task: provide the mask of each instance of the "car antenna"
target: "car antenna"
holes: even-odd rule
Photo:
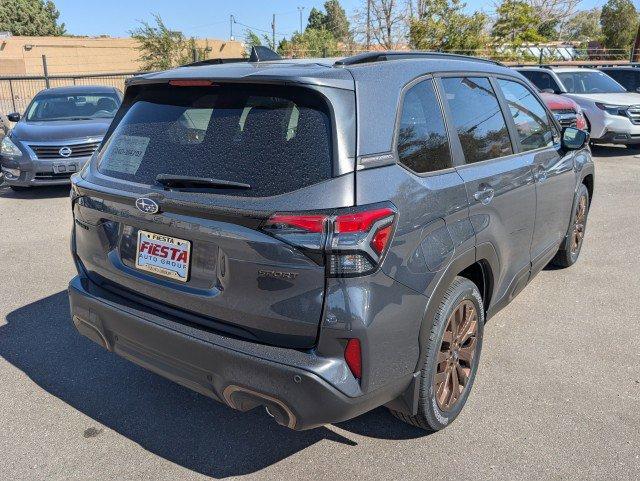
[[[251,53],[249,58],[249,62],[260,62],[278,60],[282,60],[282,57],[278,53],[267,47],[263,46],[252,46]]]

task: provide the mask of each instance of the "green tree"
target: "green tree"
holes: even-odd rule
[[[36,0],[0,0],[0,31],[7,31],[17,36],[58,36],[65,35],[66,32],[64,23],[58,23],[60,14],[55,5],[52,1]]]
[[[326,14],[319,10],[314,7],[311,10],[309,15],[306,29],[317,30],[323,29],[326,24]]]
[[[158,14],[154,14],[155,27],[142,20],[139,27],[129,33],[138,43],[137,47],[141,54],[140,58],[143,70],[164,70],[195,61],[194,56],[201,60],[205,58],[209,49],[198,47],[194,37],[186,38],[182,32],[169,29]]]
[[[538,31],[541,21],[539,16],[530,4],[522,0],[504,0],[497,9],[497,20],[492,29],[492,36],[497,40],[501,42],[507,42],[515,46],[525,43],[533,43],[546,40]]]
[[[290,41],[280,43],[284,49],[281,53],[288,57],[293,57],[297,58],[306,57],[330,57],[339,55],[340,51],[335,37],[326,29],[311,29],[307,28],[302,34],[298,33],[294,34]]]
[[[346,41],[350,36],[350,24],[347,18],[345,10],[343,9],[338,0],[329,0],[324,3],[324,8],[326,13],[324,25],[327,30],[329,30],[338,41]]]
[[[467,5],[460,0],[434,0],[424,3],[419,18],[411,20],[409,34],[410,43],[412,47],[421,50],[463,51],[469,52],[480,49],[485,45],[487,40],[484,30],[487,20],[486,15],[478,12],[468,15],[463,12]]]
[[[635,37],[638,25],[638,14],[633,4],[630,0],[608,0],[602,8],[600,23],[602,28],[603,38],[605,47],[613,49],[625,49],[631,46]]]
[[[584,42],[601,40],[602,34],[602,30],[600,24],[601,11],[598,7],[593,9],[581,11],[577,13],[568,20],[566,27],[566,38],[570,40]]]

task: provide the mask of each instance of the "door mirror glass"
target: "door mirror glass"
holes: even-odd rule
[[[572,127],[567,127],[563,132],[562,143],[563,147],[567,150],[576,150],[580,149],[584,147],[588,141],[589,136],[585,131]]]
[[[7,115],[8,120],[15,123],[19,121],[21,117],[19,113],[15,113],[15,112]]]

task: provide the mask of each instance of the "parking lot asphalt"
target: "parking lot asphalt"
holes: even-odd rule
[[[509,306],[488,323],[478,377],[468,403],[458,420],[446,430],[430,435],[396,421],[383,407],[351,421],[306,432],[294,432],[277,425],[261,411],[241,414],[150,373],[106,351],[77,334],[70,323],[65,288],[74,271],[68,250],[71,221],[67,188],[48,188],[19,194],[0,186],[0,478],[10,480],[61,479],[117,479],[188,480],[235,477],[251,479],[589,479],[640,479],[640,159],[621,147],[596,149],[596,189],[580,262],[568,270],[544,270]]]

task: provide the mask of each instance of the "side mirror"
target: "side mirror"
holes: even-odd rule
[[[15,112],[7,115],[8,120],[15,123],[19,121],[21,117],[22,116],[18,113],[16,113]]]
[[[586,131],[582,130],[572,127],[568,127],[564,129],[562,137],[562,147],[566,150],[578,150],[584,147],[587,143],[589,139],[589,135]]]

